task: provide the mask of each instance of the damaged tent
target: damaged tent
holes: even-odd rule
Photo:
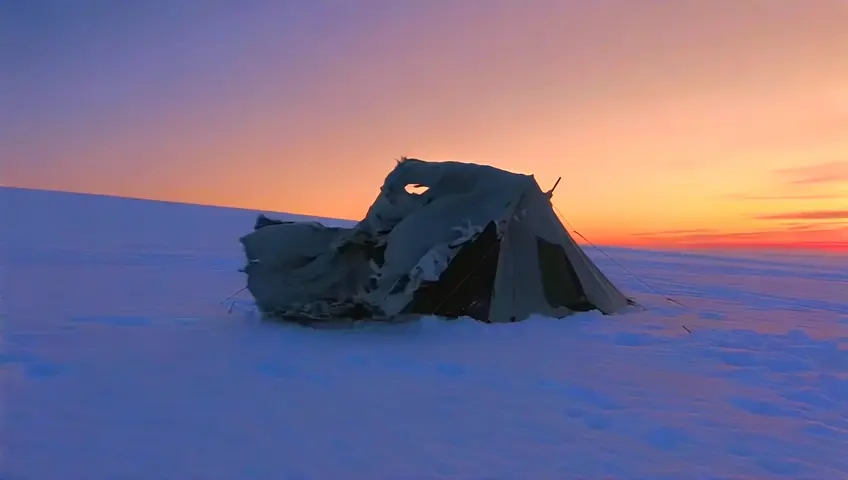
[[[561,318],[577,311],[598,310],[606,314],[616,313],[634,303],[619,291],[577,245],[557,217],[550,201],[551,192],[543,192],[533,176],[512,173],[489,166],[456,162],[432,162],[403,158],[385,179],[379,195],[363,219],[351,228],[328,227],[316,222],[283,222],[260,216],[252,232],[241,238],[247,259],[247,287],[261,312],[268,316],[304,323],[366,319],[390,321],[410,315],[468,316],[486,322],[515,322],[534,314]],[[426,187],[424,193],[409,193],[407,186]]]

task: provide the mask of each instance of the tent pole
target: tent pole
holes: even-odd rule
[[[552,188],[547,192],[546,191],[546,195],[549,199],[552,198],[554,191],[560,182],[562,177],[560,175],[556,181]]]

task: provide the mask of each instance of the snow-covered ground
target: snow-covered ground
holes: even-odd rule
[[[251,313],[245,292],[232,310],[222,300],[243,286],[242,253],[236,239],[252,227],[255,212],[0,188],[0,264],[3,323],[0,369],[3,417],[0,479],[369,479],[442,478],[553,479],[848,478],[848,257],[769,255],[748,258],[610,249],[604,251],[654,288],[686,305],[670,303],[595,250],[588,250],[609,276],[648,308],[645,312],[616,316],[581,314],[562,320],[535,318],[519,324],[486,325],[469,321],[443,322],[432,318],[404,326],[322,331],[262,322]]]

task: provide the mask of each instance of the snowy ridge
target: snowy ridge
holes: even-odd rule
[[[608,249],[607,253],[654,288],[686,305],[672,304],[589,248],[590,257],[647,310],[624,315],[577,314],[564,320],[537,318],[515,324],[489,325],[469,320],[446,322],[430,319],[406,324],[323,331],[263,322],[253,313],[247,296],[239,296],[231,314],[220,301],[243,286],[243,257],[235,238],[254,220],[255,212],[0,188],[0,203],[12,206],[0,239],[9,255],[0,256],[6,304],[0,351],[4,423],[0,479],[396,479],[467,478],[837,479],[848,475],[848,257],[772,256],[747,257]]]

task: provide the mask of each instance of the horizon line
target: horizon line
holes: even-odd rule
[[[739,252],[758,251],[808,252],[822,254],[848,254],[848,243],[839,242],[831,244],[817,246],[808,242],[781,243],[777,242],[736,242],[728,241],[680,243],[670,242],[648,242],[637,240],[638,235],[631,235],[630,241],[624,238],[614,242],[603,242],[599,244],[576,236],[563,224],[575,242],[600,251],[599,247],[639,250],[660,249],[680,251],[735,251]],[[351,222],[357,222],[362,219],[352,219],[266,209],[254,207],[181,201],[157,198],[124,195],[108,193],[87,192],[75,190],[0,185],[0,190],[16,190],[34,192],[41,192],[109,198],[124,200],[159,203],[164,204],[235,210],[247,212],[276,214],[310,218],[320,220]]]

